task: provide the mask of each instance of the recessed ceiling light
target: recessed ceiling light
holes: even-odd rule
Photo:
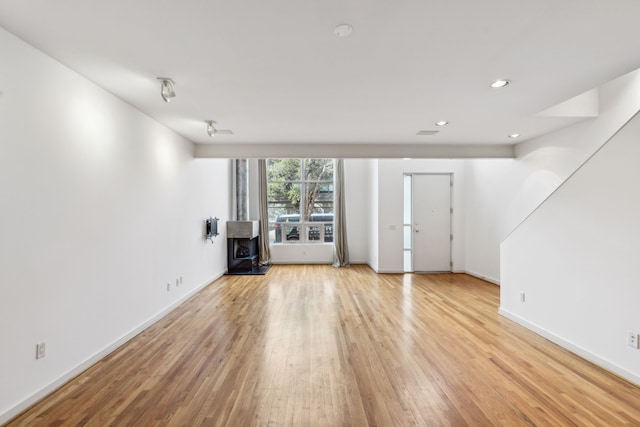
[[[344,24],[337,26],[334,30],[334,34],[339,37],[346,37],[350,35],[352,33],[353,29],[350,25],[346,24]]]
[[[438,126],[444,126],[448,124],[448,121],[447,121],[441,120],[443,121],[439,121],[435,123]]]
[[[509,137],[510,138],[519,138],[521,135],[518,133],[512,133],[514,134],[510,134]]]
[[[491,83],[490,86],[492,88],[501,88],[506,86],[510,84],[510,81],[505,79],[500,79]]]

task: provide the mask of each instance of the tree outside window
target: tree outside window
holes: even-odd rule
[[[270,238],[270,242],[274,243],[289,242],[333,242],[333,191],[334,163],[333,159],[267,159],[268,198]]]

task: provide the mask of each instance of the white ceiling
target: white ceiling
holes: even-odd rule
[[[226,0],[3,0],[0,5],[1,26],[197,144],[403,144],[514,144],[507,136],[518,131],[525,140],[575,122],[578,118],[536,117],[537,113],[640,67],[640,0],[616,0]],[[158,75],[174,78],[177,96],[169,105],[160,99]],[[232,130],[235,135],[219,135],[213,140],[206,134],[206,119],[216,120],[219,128]],[[350,37],[338,38],[332,30],[345,22],[355,29]],[[509,78],[513,83],[500,91],[488,87],[495,78]],[[419,130],[440,130],[436,136],[416,136]],[[447,119],[451,124],[438,129],[434,122]]]

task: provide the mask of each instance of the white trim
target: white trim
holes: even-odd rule
[[[6,423],[44,398],[92,366],[164,317],[186,301],[188,299],[201,290],[218,279],[223,276],[223,273],[218,273],[178,299],[172,304],[157,314],[133,329],[111,344],[96,353],[77,366],[23,400],[0,415],[0,425]]]
[[[312,265],[332,265],[334,261],[320,260],[301,260],[298,259],[294,260],[283,260],[273,261],[272,259],[271,265],[303,265],[307,264]],[[350,265],[369,265],[364,261],[350,261]]]
[[[498,311],[500,315],[505,317],[538,334],[558,345],[570,351],[580,357],[587,360],[636,385],[640,386],[640,375],[636,374],[618,366],[607,360],[598,356],[583,348],[554,334],[553,333],[530,322],[500,307]]]
[[[302,265],[306,264],[313,265],[331,265],[333,261],[323,260],[301,260],[297,259],[287,260],[281,260],[276,261],[272,260],[272,265]]]
[[[482,275],[483,274],[476,273],[465,269],[464,273],[465,273],[480,279],[494,284],[500,286],[500,281],[496,279]]]
[[[288,241],[284,242],[269,242],[270,247],[287,246],[298,246],[302,245],[323,246],[329,246],[333,247],[334,243],[330,242],[325,242],[303,241]],[[279,223],[288,225],[291,224],[298,225],[302,224],[306,225],[311,224],[327,224],[327,222],[309,222],[305,223],[295,222],[290,223]]]
[[[311,158],[378,159],[391,158],[400,159],[405,157],[439,159],[510,158],[515,158],[515,145],[503,144],[428,144],[398,143],[394,141],[387,141],[388,143],[309,143],[301,144],[279,143],[270,144],[250,143],[233,143],[195,144],[195,158]]]

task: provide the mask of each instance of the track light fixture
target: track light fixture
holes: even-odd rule
[[[171,78],[163,77],[156,78],[161,81],[161,96],[164,101],[168,103],[176,96],[174,89],[174,83]]]
[[[218,132],[214,125],[216,122],[212,120],[208,120],[204,122],[207,123],[207,132],[209,136],[213,138]]]

